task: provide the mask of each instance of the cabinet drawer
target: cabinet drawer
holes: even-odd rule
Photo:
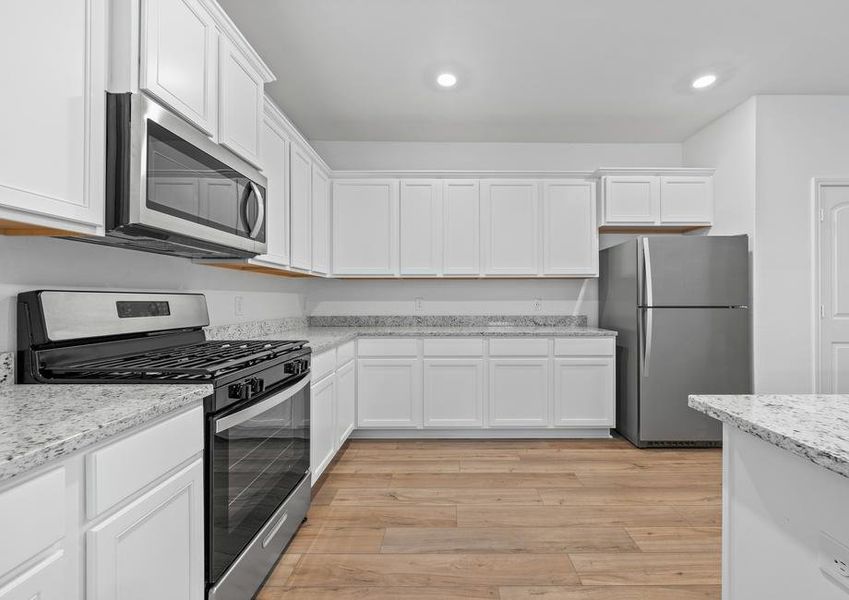
[[[312,383],[316,383],[322,378],[334,371],[336,367],[336,349],[333,349],[313,356],[311,367],[311,379]]]
[[[63,551],[59,550],[0,589],[0,600],[61,600],[67,597],[69,583],[65,577],[66,566]]]
[[[433,339],[424,339],[423,346],[425,356],[483,356],[483,339],[479,338],[459,339],[431,338]]]
[[[65,533],[65,468],[59,468],[10,489],[0,494],[0,565],[0,576],[62,539]]]
[[[549,352],[549,340],[544,338],[492,338],[489,343],[490,356],[547,356]]]
[[[365,356],[382,357],[387,356],[403,356],[414,357],[418,355],[418,340],[414,338],[404,339],[378,338],[372,339],[363,339],[358,342],[358,356]]]
[[[355,342],[351,341],[341,345],[337,349],[337,360],[336,362],[338,368],[344,365],[355,357]]]
[[[203,450],[203,437],[204,423],[202,407],[197,407],[154,426],[141,431],[92,453],[86,457],[86,508],[88,518],[92,519],[170,471]]]
[[[567,338],[555,339],[555,356],[612,356],[615,352],[615,338],[612,337],[608,338]]]

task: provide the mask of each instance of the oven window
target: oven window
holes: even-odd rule
[[[259,217],[258,199],[249,179],[156,123],[148,120],[147,157],[147,206],[154,210],[242,237],[250,238],[251,225],[256,223]],[[265,235],[263,226],[253,239],[264,241]],[[257,186],[264,198],[265,191],[261,186]]]
[[[259,414],[251,415],[243,421],[238,418],[239,412],[249,413],[251,406],[226,416],[233,425],[220,432],[215,432],[217,422],[223,422],[220,418],[213,421],[212,460],[212,569],[214,578],[221,574],[262,527],[301,480],[309,467],[309,387],[307,386],[297,394]],[[275,398],[273,394],[252,404],[254,406]]]

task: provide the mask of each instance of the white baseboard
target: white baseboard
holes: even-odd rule
[[[351,439],[546,439],[608,439],[612,437],[609,428],[576,428],[574,429],[426,429],[356,429],[351,435]]]

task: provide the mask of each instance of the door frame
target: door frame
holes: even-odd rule
[[[822,202],[822,192],[824,188],[834,186],[849,187],[849,178],[812,178],[812,205],[813,211],[812,226],[812,289],[813,307],[812,314],[813,338],[813,359],[812,371],[815,393],[823,393],[822,368],[822,353],[821,349],[822,337],[822,316],[821,312],[822,302],[822,275],[821,271],[823,263],[822,256],[822,237],[821,230],[824,217]]]

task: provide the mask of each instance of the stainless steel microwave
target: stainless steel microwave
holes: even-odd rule
[[[86,240],[152,252],[196,258],[249,257],[266,252],[266,178],[254,167],[151,99],[141,94],[110,94],[107,99],[106,238]]]

